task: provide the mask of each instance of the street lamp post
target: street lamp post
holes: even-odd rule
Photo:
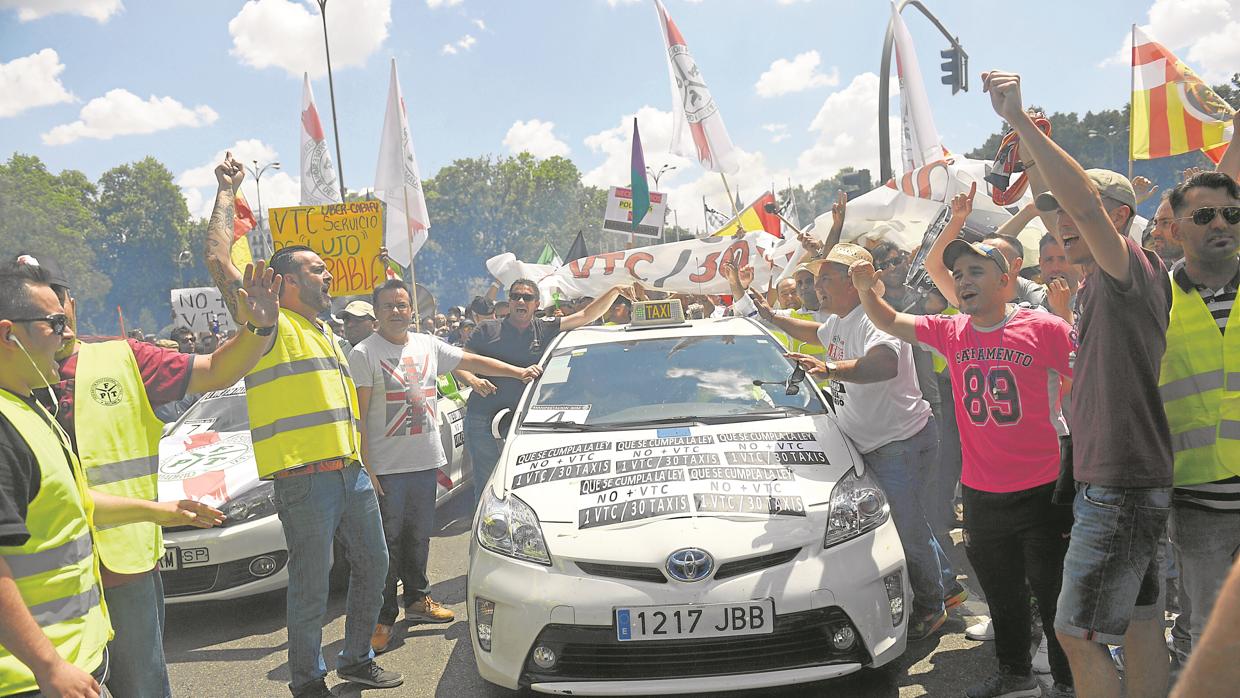
[[[664,174],[676,170],[676,166],[664,163],[657,172],[653,171],[648,165],[646,168],[646,172],[654,181],[654,187],[656,192],[659,191],[659,179]],[[666,241],[665,229],[663,233],[662,241]]]
[[[329,81],[329,91],[332,111],[333,131],[337,155],[336,164],[336,170],[340,189],[341,201],[346,199],[346,190],[343,175],[341,152],[334,94],[334,84],[331,67],[326,18],[326,5],[328,0],[316,0],[320,8],[322,20],[327,70]]]
[[[258,209],[258,227],[262,232],[264,222],[263,211],[261,200],[261,176],[269,169],[280,169],[282,165],[278,161],[266,164],[260,167],[257,160],[252,160],[253,166],[246,168],[254,179],[256,187],[256,194]],[[268,247],[269,229],[263,239],[263,245],[264,249],[260,250],[260,256],[270,256],[270,252],[266,248]]]

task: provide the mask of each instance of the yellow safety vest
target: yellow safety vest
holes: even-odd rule
[[[360,460],[356,386],[349,375],[346,356],[329,328],[312,322],[292,311],[280,309],[275,345],[245,378],[251,435],[260,478],[271,478],[277,472],[310,463],[338,458]]]
[[[133,352],[126,341],[113,341],[97,344],[79,343],[74,394],[74,421],[79,456],[90,487],[109,494],[151,501],[158,499],[158,447],[164,424],[154,414]],[[98,529],[96,543],[102,562],[111,571],[126,574],[144,573],[155,567],[163,553],[161,526],[148,521]]]
[[[22,546],[0,546],[0,554],[11,569],[18,591],[32,616],[61,657],[86,672],[97,670],[112,632],[102,594],[98,557],[92,542],[93,506],[67,436],[40,406],[33,409],[8,391],[0,391],[0,412],[22,436],[40,465],[40,489],[27,508],[26,525],[31,537]],[[0,696],[38,690],[32,671],[0,644]]]
[[[1228,322],[1229,331],[1223,335],[1200,295],[1194,290],[1186,293],[1174,279],[1171,283],[1173,298],[1167,335],[1167,346],[1161,366],[1160,392],[1172,434],[1172,446],[1174,454],[1174,484],[1178,486],[1212,482],[1240,475],[1240,303],[1233,305]]]

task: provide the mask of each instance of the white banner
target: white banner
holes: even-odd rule
[[[666,217],[667,199],[665,194],[657,192],[650,192],[650,208],[636,229],[632,228],[632,190],[627,187],[610,187],[602,229],[613,232],[626,233],[649,238],[661,238]]]
[[[743,238],[715,237],[683,241],[597,254],[576,260],[557,268],[520,262],[510,252],[487,260],[487,269],[506,287],[518,278],[528,278],[538,283],[544,305],[551,303],[556,290],[565,298],[596,297],[612,287],[640,282],[645,289],[667,292],[702,294],[730,294],[729,284],[719,271],[722,264],[730,260],[739,266],[754,266],[756,288],[765,288],[770,276],[786,263],[786,254],[777,259],[770,258],[771,251],[780,240],[764,231],[747,233]]]
[[[191,288],[172,289],[170,293],[171,306],[174,318],[172,325],[188,327],[196,333],[211,331],[213,323],[218,321],[220,333],[238,329],[222,298],[221,292],[216,287],[197,287]]]
[[[925,90],[920,69],[912,39],[905,24],[893,4],[893,23],[902,118],[902,138],[904,167],[906,171],[943,159],[945,155]]]

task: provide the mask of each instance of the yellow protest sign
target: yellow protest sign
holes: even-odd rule
[[[384,266],[378,258],[384,235],[383,202],[375,200],[318,206],[300,206],[268,209],[268,219],[275,251],[290,245],[305,245],[314,250],[324,261],[333,278],[330,290],[331,296],[346,296],[370,293],[384,278]]]

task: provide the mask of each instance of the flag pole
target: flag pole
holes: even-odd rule
[[[1133,121],[1135,117],[1135,106],[1134,102],[1135,88],[1135,59],[1136,43],[1135,32],[1136,26],[1134,22],[1131,26],[1130,74],[1130,90],[1129,94],[1130,98],[1129,110],[1130,114],[1128,146],[1128,170],[1127,175],[1130,182],[1133,177],[1134,164],[1133,157]]]
[[[117,307],[118,320],[120,329],[120,335],[123,340],[127,337],[123,316],[123,314],[120,304]]]
[[[740,214],[733,196],[725,174],[720,171],[720,175],[732,209],[734,217]]]
[[[405,206],[403,211],[406,223],[407,241],[410,257],[411,291],[416,327],[416,331],[420,333],[422,329],[420,318],[420,313],[417,295],[417,288],[414,255],[412,226],[410,222],[407,186],[401,186]]]

